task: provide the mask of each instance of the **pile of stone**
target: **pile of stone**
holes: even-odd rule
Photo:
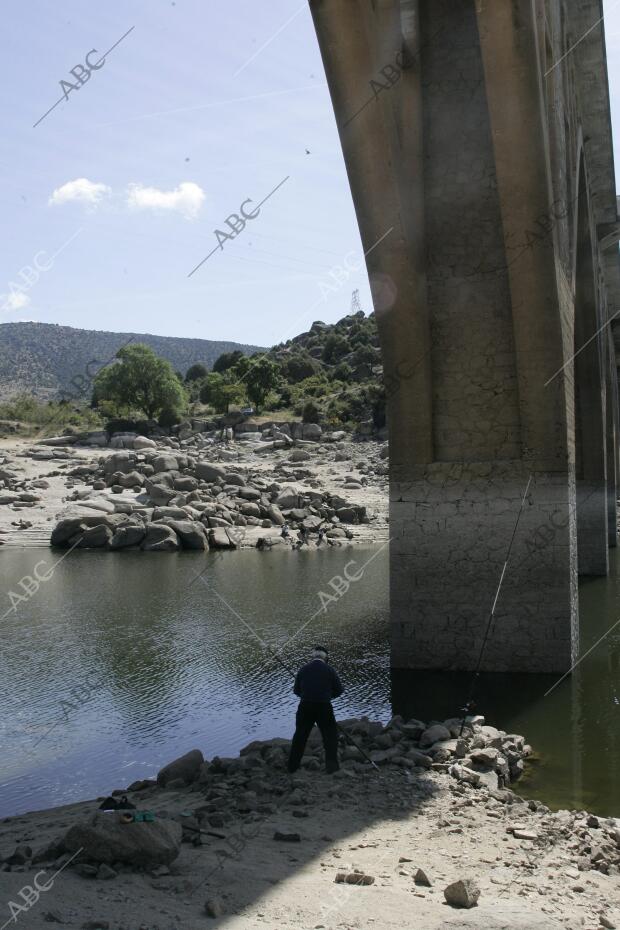
[[[350,525],[370,522],[365,506],[351,503],[342,496],[273,481],[227,462],[219,463],[203,459],[199,450],[155,447],[151,440],[142,437],[134,450],[119,451],[100,459],[98,463],[78,465],[68,472],[70,481],[89,485],[74,492],[73,501],[87,503],[92,491],[105,491],[124,496],[108,508],[112,512],[70,516],[60,520],[52,532],[51,545],[56,547],[101,548],[116,550],[140,548],[145,551],[175,551],[179,549],[234,549],[239,545],[240,528],[256,527],[267,532],[260,536],[264,547],[280,542],[280,527],[287,523],[292,530],[303,528],[311,535],[323,526],[329,539],[351,538]],[[136,496],[127,500],[126,491],[134,492]]]
[[[139,780],[112,795],[127,794],[137,807],[157,809],[157,792],[178,792],[187,789],[198,795],[195,802],[182,801],[180,812],[160,811],[153,823],[123,823],[122,813],[91,812],[51,843],[37,850],[22,845],[2,861],[2,870],[33,868],[48,862],[60,869],[80,850],[79,859],[72,865],[83,877],[112,878],[119,871],[165,868],[178,856],[182,843],[198,846],[239,820],[256,820],[277,812],[281,796],[287,792],[287,804],[301,809],[308,801],[294,780],[284,788],[282,782],[291,741],[279,738],[250,742],[237,757],[205,759],[199,749],[192,750],[159,770],[156,780]],[[426,774],[459,778],[445,760],[456,760],[464,770],[487,776],[478,780],[465,779],[467,791],[476,788],[501,796],[501,780],[509,781],[511,769],[508,758],[514,746],[522,761],[530,752],[523,739],[485,725],[483,717],[468,717],[462,732],[460,720],[425,723],[396,716],[387,725],[364,718],[339,721],[339,726],[349,737],[340,736],[340,758],[346,779],[367,776],[370,768],[354,742],[383,770],[404,775],[417,769],[421,779],[417,787],[409,781],[407,791],[433,792],[432,783],[423,779]],[[310,737],[301,768],[307,772],[321,769],[324,761],[321,736],[315,728]],[[500,742],[505,751],[503,757],[480,757],[481,750],[495,750]],[[275,833],[273,840],[292,842],[299,839],[299,834]],[[415,881],[429,884],[422,871]],[[521,766],[512,766],[516,777],[520,776]],[[505,802],[516,796],[504,790]]]
[[[316,442],[321,441],[337,441],[347,436],[344,430],[325,433],[319,424],[305,423],[298,421],[277,421],[257,423],[249,420],[243,420],[231,426],[226,425],[226,417],[220,422],[195,418],[183,422],[172,428],[170,437],[153,421],[148,432],[160,442],[166,439],[200,447],[206,443],[221,441],[229,442],[234,440],[249,443],[267,444],[263,449],[283,448],[296,441]],[[155,446],[155,439],[145,437],[133,431],[116,432],[110,435],[105,429],[85,432],[74,432],[45,439],[40,443],[50,446],[66,446],[109,447],[119,449],[145,449],[145,440]]]
[[[18,510],[33,507],[42,499],[39,491],[48,488],[49,484],[43,479],[29,480],[19,473],[21,467],[7,457],[3,457],[0,467],[0,505],[9,505],[11,509]]]
[[[368,759],[379,767],[396,766],[402,769],[420,768],[445,774],[472,787],[498,790],[519,779],[524,769],[524,761],[532,752],[523,737],[486,725],[483,716],[466,717],[465,723],[459,718],[427,723],[414,719],[406,721],[400,716],[394,716],[387,725],[364,717],[340,721],[340,757],[343,767],[362,773],[368,769]],[[252,771],[258,776],[262,772],[285,769],[290,740],[276,738],[269,740],[255,740],[242,749],[238,757],[224,758],[216,757],[210,762],[204,760],[199,750],[194,750],[162,769],[156,778],[159,787],[176,788],[209,784],[225,775],[227,779]],[[321,769],[323,760],[321,735],[315,727],[309,739],[302,767],[309,771]],[[134,782],[127,790],[140,790],[152,784],[148,782]],[[215,814],[226,806],[221,803],[207,810],[206,814]]]
[[[570,838],[575,860],[576,869],[581,873],[594,870],[606,874],[620,874],[620,827],[617,819],[598,817],[585,811],[573,811],[563,810],[549,817],[544,825],[548,841]],[[520,825],[517,825],[510,830],[516,835]],[[571,877],[578,878],[577,873]]]

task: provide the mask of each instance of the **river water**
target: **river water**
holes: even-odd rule
[[[155,774],[162,765],[191,748],[200,748],[207,757],[236,754],[250,739],[289,736],[296,702],[288,675],[267,653],[257,636],[296,668],[313,642],[325,642],[346,686],[345,694],[337,703],[338,717],[366,714],[386,722],[394,712],[427,720],[457,715],[469,688],[468,676],[390,671],[388,632],[388,548],[378,547],[303,552],[169,553],[165,554],[74,552],[57,563],[52,577],[3,619],[0,664],[0,817],[97,796]],[[619,817],[620,623],[579,665],[574,674],[545,696],[556,677],[487,675],[479,688],[477,709],[491,723],[525,735],[538,754],[519,790],[554,807],[583,808]],[[614,551],[610,578],[581,583],[582,654],[620,618],[618,559]],[[50,567],[60,556],[45,550],[5,550],[2,554],[5,610],[11,606],[7,593],[44,558]],[[322,611],[319,592],[332,593],[329,583],[350,561],[348,576],[361,575],[344,594]]]

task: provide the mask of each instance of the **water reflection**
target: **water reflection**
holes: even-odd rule
[[[429,720],[458,715],[469,692],[469,675],[389,670],[387,550],[379,553],[350,591],[298,632],[320,608],[319,594],[352,557],[361,566],[376,550],[349,550],[314,552],[235,553],[218,559],[198,553],[158,554],[77,552],[62,562],[37,595],[3,620],[3,649],[0,658],[0,729],[4,749],[0,779],[0,816],[89,797],[153,774],[166,761],[196,745],[208,756],[232,754],[252,738],[289,736],[295,704],[290,679],[242,624],[241,617],[295,668],[315,640],[325,641],[348,689],[338,704],[339,716],[366,714],[386,721],[393,712]],[[477,693],[477,710],[499,727],[525,734],[539,755],[521,790],[556,807],[583,808],[620,816],[618,735],[620,624],[578,667],[573,675],[545,696],[555,676],[482,675]],[[616,550],[610,578],[587,581],[581,585],[582,653],[588,650],[620,617]],[[42,553],[8,550],[2,553],[3,576],[11,581],[31,571]],[[194,582],[195,575],[206,566],[205,583]]]

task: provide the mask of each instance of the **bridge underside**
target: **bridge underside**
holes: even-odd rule
[[[617,246],[612,239],[617,223],[602,24],[563,59],[564,52],[601,14],[599,0],[584,3],[567,24],[560,0],[537,4],[524,0],[310,0],[333,102],[368,267],[383,351],[390,443],[392,661],[395,667],[470,669],[476,665],[518,516],[519,520],[481,667],[491,670],[561,672],[570,668],[578,653],[577,573],[603,575],[608,571],[608,545],[615,545],[618,460],[618,393],[613,323],[620,290]]]

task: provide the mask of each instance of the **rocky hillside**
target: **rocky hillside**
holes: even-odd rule
[[[47,400],[57,397],[63,389],[70,390],[70,381],[78,373],[95,370],[97,361],[102,364],[111,359],[119,348],[130,340],[148,345],[160,356],[166,359],[183,375],[191,365],[200,362],[210,368],[220,354],[238,349],[250,355],[261,347],[230,342],[157,336],[148,334],[120,333],[79,329],[60,325],[32,322],[0,324],[0,398],[7,400],[19,394],[28,393]]]
[[[375,317],[359,312],[344,317],[333,325],[316,320],[309,330],[271,349],[269,355],[280,368],[283,383],[279,391],[281,401],[273,409],[290,409],[306,421],[321,422],[331,428],[345,427],[369,434],[385,425],[385,392],[383,384],[383,368]]]

